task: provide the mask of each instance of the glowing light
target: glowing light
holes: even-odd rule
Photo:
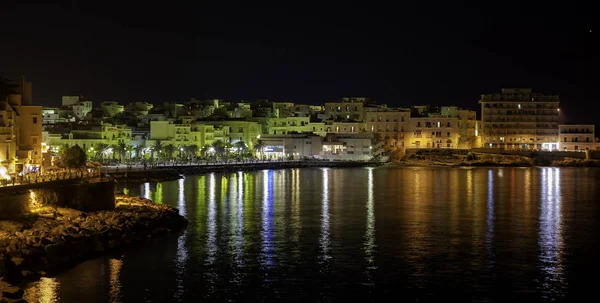
[[[12,178],[8,175],[8,171],[5,166],[0,165],[0,178],[2,179],[9,180]]]

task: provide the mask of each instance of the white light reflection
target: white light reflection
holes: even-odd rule
[[[179,179],[178,184],[178,208],[180,212],[180,215],[185,216],[186,216],[185,200],[184,196],[185,190],[184,179]]]
[[[215,262],[217,249],[216,236],[216,229],[217,225],[216,218],[216,210],[215,193],[216,189],[215,178],[215,174],[211,173],[209,176],[209,181],[208,208],[207,229],[208,233],[207,238],[207,263],[211,265]]]
[[[545,276],[542,282],[543,290],[549,292],[549,296],[554,297],[557,293],[560,294],[567,286],[564,276],[562,227],[561,200],[560,172],[559,168],[542,168],[541,202],[540,223],[540,232],[538,241],[540,248],[540,257],[539,255],[541,269]]]
[[[330,226],[329,203],[329,194],[328,177],[329,169],[324,168],[322,172],[323,179],[322,183],[323,185],[322,202],[321,229],[320,246],[322,253],[321,257],[323,261],[327,261],[331,258],[330,254]]]
[[[367,220],[365,236],[364,247],[365,254],[367,265],[367,282],[370,286],[374,284],[371,274],[372,271],[376,269],[375,262],[374,252],[375,248],[375,225],[374,202],[374,197],[373,188],[374,184],[373,179],[373,169],[371,166],[368,170],[367,206]]]
[[[113,303],[117,303],[121,301],[120,298],[121,285],[120,280],[120,272],[123,265],[122,260],[116,259],[109,259],[109,283],[110,287],[109,292],[109,302]]]
[[[151,183],[147,182],[143,184],[143,188],[142,193],[143,191],[142,197],[146,199],[150,199],[150,184]]]
[[[487,222],[486,239],[486,246],[489,256],[490,254],[489,260],[493,265],[493,250],[492,250],[494,238],[494,175],[491,168],[488,171],[488,189],[487,212],[487,219],[486,224]]]
[[[273,198],[271,191],[273,186],[273,171],[269,170],[263,170],[263,184],[262,219],[261,239],[262,243],[261,253],[264,266],[269,267],[273,266],[274,249],[273,242],[273,212],[272,208]]]
[[[187,233],[186,230],[178,239],[178,243],[175,263],[177,272],[177,276],[176,280],[177,284],[177,290],[175,294],[176,298],[180,299],[183,298],[184,293],[185,289],[184,284],[186,267],[188,259],[188,250],[185,245],[185,241]],[[178,207],[179,211],[182,216],[186,216],[185,197],[185,186],[184,179],[179,179],[178,184]]]
[[[244,243],[244,236],[243,238],[244,230],[244,194],[243,196],[244,188],[244,176],[243,172],[238,172],[237,177],[237,182],[238,186],[237,191],[237,231],[236,252],[236,256],[238,261],[238,265],[243,266],[243,256],[242,252],[243,252],[242,248]]]

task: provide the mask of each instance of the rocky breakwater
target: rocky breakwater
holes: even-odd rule
[[[22,298],[23,291],[20,287],[25,283],[56,272],[78,261],[99,255],[107,251],[116,249],[138,241],[143,241],[157,235],[179,230],[187,224],[187,220],[179,214],[178,209],[163,205],[158,205],[147,199],[116,194],[116,209],[93,212],[82,212],[71,209],[46,207],[21,218],[10,220],[0,220],[0,302],[25,302]]]

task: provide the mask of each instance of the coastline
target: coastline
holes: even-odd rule
[[[44,276],[52,275],[73,264],[129,245],[136,242],[147,240],[155,236],[180,230],[187,224],[187,220],[179,214],[179,210],[166,205],[158,205],[147,199],[119,194],[115,197],[116,209],[93,212],[83,212],[71,209],[46,207],[19,219],[0,221],[0,302],[25,302],[22,298],[24,294],[23,288],[26,283],[35,281]]]
[[[527,155],[522,155],[495,153],[481,153],[469,151],[445,150],[422,150],[409,155],[404,156],[400,162],[394,164],[403,167],[600,167],[600,160],[573,158],[556,155],[552,153],[537,153],[533,152]]]

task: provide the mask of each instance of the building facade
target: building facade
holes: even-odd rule
[[[559,146],[560,150],[567,151],[572,151],[595,150],[597,147],[595,141],[595,125],[574,125],[568,124],[566,125],[559,125],[559,140],[560,138]]]
[[[481,117],[483,136],[482,142],[485,147],[511,149],[523,149],[554,150],[558,149],[559,115],[559,95],[547,95],[539,93],[533,93],[531,88],[522,89],[511,88],[502,89],[501,93],[482,95],[480,101],[482,113]]]

